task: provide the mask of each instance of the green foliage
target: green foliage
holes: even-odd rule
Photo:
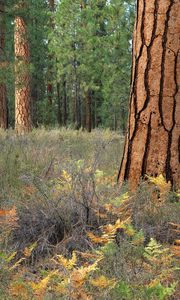
[[[70,107],[73,107],[75,88],[83,108],[85,104],[85,96],[88,91],[91,91],[93,113],[96,117],[100,117],[103,125],[114,129],[118,126],[114,122],[114,117],[116,122],[123,130],[125,125],[127,114],[127,108],[129,89],[129,84],[131,60],[131,37],[134,12],[134,1],[127,2],[127,1],[88,1],[85,2],[79,1],[64,0],[59,3],[55,17],[57,25],[54,32],[50,35],[51,39],[50,48],[53,54],[56,58],[56,64],[59,78],[65,78],[68,86],[68,96],[70,100]]]
[[[116,299],[124,299],[129,300],[133,299],[133,295],[132,290],[130,284],[126,283],[128,282],[120,281],[122,282],[118,282],[118,283],[114,289],[112,294],[115,300]]]
[[[169,287],[165,287],[160,283],[158,283],[152,287],[148,287],[145,291],[145,298],[143,299],[154,299],[163,300],[167,299],[174,294],[176,288],[176,284],[175,283],[170,285]]]
[[[86,106],[86,98],[88,94],[91,99],[91,118],[93,128],[99,126],[125,130],[129,93],[131,61],[132,34],[135,9],[135,0],[119,1],[115,0],[107,1],[99,1],[61,0],[56,3],[53,11],[48,1],[42,0],[37,1],[33,0],[25,1],[26,5],[20,6],[21,0],[8,0],[5,4],[5,18],[6,22],[5,35],[5,50],[1,60],[7,63],[6,68],[1,68],[0,81],[6,83],[8,93],[9,125],[13,127],[15,111],[14,102],[14,83],[15,79],[14,68],[14,18],[18,15],[24,18],[27,28],[27,37],[30,48],[30,61],[27,67],[31,75],[31,90],[33,122],[35,127],[42,125],[52,127],[58,124],[70,125],[79,128],[85,126]],[[21,72],[26,70],[24,65]]]

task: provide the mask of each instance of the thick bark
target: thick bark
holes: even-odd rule
[[[15,54],[15,128],[17,133],[22,134],[31,131],[32,127],[31,114],[30,79],[29,68],[29,47],[27,35],[27,28],[24,19],[18,16],[15,19],[15,30],[14,34]]]
[[[31,101],[32,119],[33,127],[38,128],[39,115],[38,114],[38,108],[39,92],[38,83],[39,85],[38,77],[39,77],[37,73],[38,71],[37,66],[38,68],[38,64],[39,58],[38,56],[34,62],[34,63],[36,70],[33,75],[33,77],[31,81]],[[32,25],[34,29],[34,38],[37,45],[39,43],[38,38],[38,20],[36,16],[32,21]]]
[[[141,0],[137,0],[137,17],[134,31],[132,81],[130,101],[129,125],[126,139],[124,153],[119,174],[119,182],[121,185],[124,180],[128,180],[132,189],[136,188],[139,182],[140,178],[146,175],[156,176],[160,174],[164,175],[167,181],[171,181],[176,187],[180,187],[180,170],[179,166],[180,160],[180,95],[179,91],[180,75],[180,51],[179,47],[180,29],[180,2],[177,0],[155,0],[151,1]]]
[[[0,83],[0,128],[7,129],[8,125],[7,103],[7,94],[6,85],[3,78]],[[3,64],[5,55],[5,18],[4,5],[4,1],[1,1],[0,4],[0,70],[4,69],[4,65],[6,68],[6,64]]]

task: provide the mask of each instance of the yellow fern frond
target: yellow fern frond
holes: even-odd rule
[[[92,264],[86,267],[82,267],[78,269],[73,270],[71,274],[71,276],[70,278],[72,283],[75,288],[79,288],[80,287],[84,284],[87,277],[89,273],[93,272],[93,271],[97,270],[97,266],[100,259],[96,261]]]
[[[63,295],[65,295],[67,293],[69,281],[68,278],[62,278],[64,279],[60,282],[62,283],[60,283],[55,286],[55,290],[59,293]]]
[[[114,288],[115,284],[116,286],[117,281],[114,279],[109,279],[106,277],[102,275],[101,276],[95,279],[92,279],[90,282],[90,284],[96,287],[101,289],[106,288],[106,289],[108,288],[112,288],[110,289]]]
[[[96,236],[91,232],[87,232],[87,234],[91,241],[95,244],[105,244],[109,242],[109,237],[107,236]]]
[[[166,180],[161,173],[159,176],[155,177],[147,176],[147,177],[151,183],[155,184],[160,190],[161,193],[165,193],[170,191],[171,187],[171,183],[166,181]]]
[[[20,266],[18,265],[22,264],[20,263],[26,259],[24,258],[22,258],[18,260],[13,266],[9,268],[9,270],[13,270],[18,267]]]
[[[62,172],[62,176],[65,181],[69,183],[70,183],[72,179],[71,176],[67,171],[63,170]]]
[[[77,261],[77,257],[75,252],[74,251],[71,259],[66,259],[65,257],[61,255],[57,255],[58,263],[62,265],[64,265],[62,266],[69,270],[74,269],[72,268],[76,265]]]
[[[52,276],[56,275],[58,271],[53,271],[51,272],[43,279],[38,283],[37,284],[33,282],[30,283],[31,286],[35,294],[38,298],[39,299],[43,299],[43,296],[46,290],[51,278],[52,278]]]
[[[37,243],[34,243],[28,247],[25,247],[24,251],[23,252],[24,256],[26,257],[30,257],[32,252],[35,248],[37,245]]]
[[[106,234],[110,235],[114,235],[117,231],[117,229],[124,228],[126,228],[126,225],[129,224],[130,224],[131,220],[131,218],[130,217],[126,218],[128,219],[121,221],[119,218],[114,225],[110,224],[109,224],[105,226],[103,226],[103,232]]]

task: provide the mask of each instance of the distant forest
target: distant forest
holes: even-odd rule
[[[93,127],[107,127],[124,132],[127,120],[131,67],[132,35],[135,11],[135,0],[124,1],[118,0],[95,0],[91,1],[81,0],[64,0],[60,1],[48,0],[30,0],[26,1],[9,0],[0,2],[0,123],[1,128],[16,127],[17,131],[29,131],[34,127],[44,126],[48,127],[63,126],[77,129],[83,128],[90,132]]]

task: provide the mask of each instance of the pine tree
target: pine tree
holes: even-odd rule
[[[32,127],[31,114],[31,103],[30,82],[30,78],[29,63],[30,57],[28,37],[27,30],[27,26],[25,18],[23,15],[23,11],[26,7],[27,3],[19,1],[19,2],[16,6],[17,14],[15,17],[14,39],[15,57],[15,128],[17,133],[22,134],[31,131]]]
[[[0,74],[1,72],[0,77],[0,128],[7,129],[8,125],[8,117],[7,98],[7,91],[5,79],[6,75],[5,73],[7,65],[5,50],[6,25],[5,20],[5,5],[4,1],[1,1],[0,4]]]
[[[180,58],[180,54],[178,42],[180,28],[179,24],[180,2],[168,0],[164,1],[157,0],[153,1],[138,0],[137,3],[137,17],[134,31],[133,54],[133,65],[129,115],[129,124],[122,163],[120,168],[119,181],[121,184],[124,180],[128,180],[133,189],[137,187],[139,180],[147,174],[155,177],[158,175],[163,174],[167,181],[171,181],[172,185],[180,187],[179,150],[180,141],[179,137],[180,109],[179,78],[178,74]]]

